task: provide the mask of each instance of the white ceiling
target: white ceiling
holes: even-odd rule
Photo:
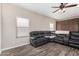
[[[65,9],[67,11],[64,13],[60,11],[59,11],[55,13],[51,13],[57,9],[58,8],[50,8],[53,6],[59,6],[61,4],[59,3],[15,3],[17,4],[13,4],[21,7],[35,12],[49,17],[54,18],[58,20],[64,20],[72,18],[79,18],[79,4],[78,6]]]

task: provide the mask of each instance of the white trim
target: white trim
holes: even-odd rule
[[[15,48],[25,45],[29,44],[31,43],[28,43],[20,45],[7,48],[1,49],[1,51],[3,51]]]
[[[3,27],[2,29],[3,25],[2,27],[3,23],[2,25],[3,16],[2,11],[3,13],[2,8],[3,7],[2,4],[0,4],[1,6],[1,16],[0,23],[1,21],[0,28],[0,33],[1,31],[0,35],[1,33],[0,42],[0,55],[2,51],[1,49],[1,45],[2,35],[2,31]]]

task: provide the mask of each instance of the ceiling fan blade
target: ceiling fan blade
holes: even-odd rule
[[[69,3],[65,3],[63,5],[65,6]]]
[[[76,4],[72,5],[65,6],[65,8],[74,7],[78,5]]]
[[[60,8],[58,7],[51,7],[54,8]]]
[[[61,9],[58,9],[53,12],[54,13],[60,10]]]

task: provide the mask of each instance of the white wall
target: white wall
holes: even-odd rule
[[[3,34],[2,45],[2,49],[10,48],[13,47],[25,44],[28,44],[29,42],[29,37],[20,38],[16,38],[16,17],[24,17],[30,19],[30,31],[41,30],[50,30],[49,22],[50,23],[51,22],[55,24],[56,23],[55,20],[49,18],[38,14],[27,10],[23,9],[19,7],[13,6],[15,5],[7,4],[3,4]]]
[[[0,54],[1,52],[1,3],[0,5]]]

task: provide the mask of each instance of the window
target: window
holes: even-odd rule
[[[17,17],[17,28],[16,26],[17,30],[17,37],[24,37],[29,36],[29,19],[25,18]]]
[[[52,23],[50,23],[50,31],[54,31],[54,24]]]

